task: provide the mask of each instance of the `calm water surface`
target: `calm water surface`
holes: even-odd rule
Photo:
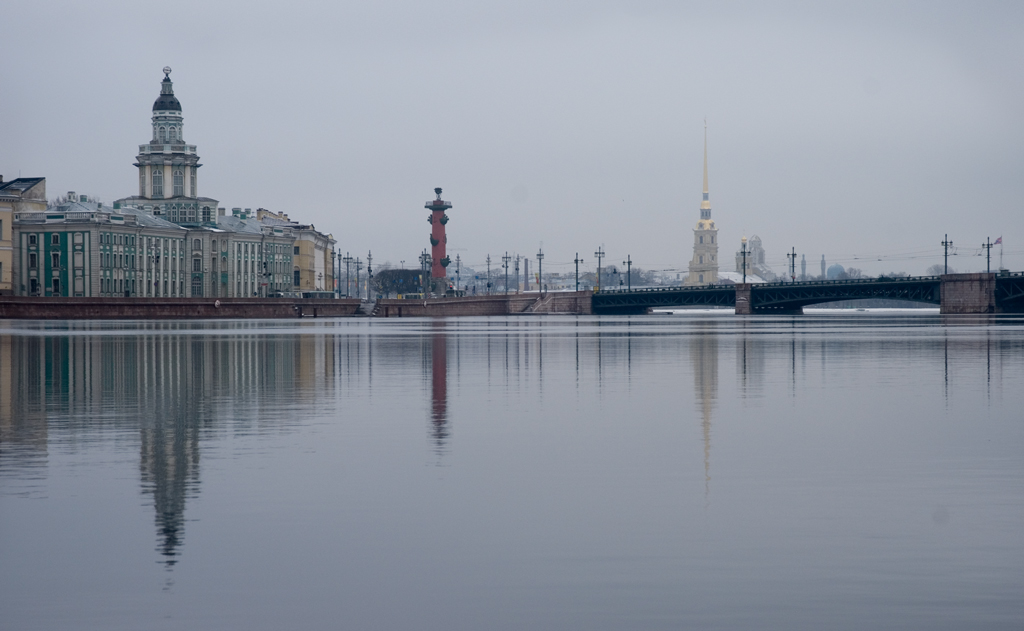
[[[0,322],[0,629],[39,629],[1020,629],[1024,619],[1024,320],[943,318],[935,314],[857,314],[753,319],[711,314],[605,318],[552,317],[387,321],[362,319],[244,322]]]

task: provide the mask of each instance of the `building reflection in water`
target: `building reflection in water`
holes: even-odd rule
[[[430,341],[431,411],[432,436],[437,450],[442,451],[449,436],[448,419],[448,395],[447,391],[448,371],[448,339],[445,320],[435,320],[431,322]]]
[[[705,496],[707,499],[710,488],[711,428],[712,411],[717,398],[718,384],[718,359],[719,353],[718,332],[712,323],[702,323],[698,332],[691,338],[689,349],[694,378],[695,399],[701,415],[701,424],[704,447]]]
[[[48,445],[74,445],[96,432],[138,430],[141,492],[153,505],[158,539],[157,552],[169,568],[177,562],[183,544],[186,502],[199,492],[201,439],[230,425],[241,431],[259,430],[264,422],[280,425],[281,413],[273,403],[280,397],[294,402],[334,382],[334,347],[321,335],[268,335],[259,333],[253,323],[224,323],[214,331],[186,323],[153,323],[138,331],[112,335],[73,329],[55,334],[0,336],[0,475],[28,479],[32,466],[45,462]]]
[[[415,393],[417,407],[429,396],[429,439],[437,452],[446,449],[451,437],[451,401],[466,402],[504,388],[515,397],[531,395],[542,412],[545,393],[552,400],[575,388],[577,400],[599,406],[609,384],[624,384],[627,390],[646,386],[653,370],[675,365],[688,352],[694,380],[694,408],[699,413],[704,455],[705,497],[710,496],[712,420],[717,408],[719,356],[732,350],[721,348],[736,339],[736,369],[741,399],[792,383],[800,389],[813,377],[805,367],[819,353],[822,378],[837,364],[865,355],[865,344],[878,344],[877,354],[892,353],[893,339],[869,341],[821,334],[794,347],[793,336],[761,335],[757,324],[733,337],[735,322],[697,321],[663,339],[630,322],[625,327],[613,320],[578,320],[574,331],[546,336],[540,322],[528,319],[464,324],[439,319],[420,326],[410,336],[407,323],[369,335],[355,324],[301,323],[279,331],[258,323],[136,323],[137,330],[119,330],[93,323],[67,324],[65,330],[18,330],[15,335],[0,335],[0,477],[6,493],[32,492],[33,480],[45,480],[48,455],[106,433],[110,437],[138,436],[140,489],[154,511],[160,559],[170,568],[180,557],[184,543],[186,503],[200,491],[202,446],[206,440],[228,432],[280,431],[301,425],[300,406],[337,402],[337,392],[406,392],[410,380],[429,385],[430,393]],[[951,329],[938,336],[896,342],[932,360],[948,390],[961,381],[998,391],[1003,378],[1003,360],[1020,354],[1018,343]],[[457,377],[466,360],[465,381],[448,382],[449,355]],[[796,370],[796,350],[801,352],[801,370]]]

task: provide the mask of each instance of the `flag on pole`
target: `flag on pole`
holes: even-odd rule
[[[993,244],[993,245],[997,245],[1002,244],[1002,240],[1001,235]]]

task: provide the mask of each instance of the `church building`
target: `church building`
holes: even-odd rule
[[[684,285],[704,285],[718,283],[718,231],[711,217],[711,208],[709,199],[707,155],[707,133],[705,124],[704,158],[703,177],[703,197],[700,207],[700,218],[693,231],[694,235],[693,255],[689,265],[689,273]]]

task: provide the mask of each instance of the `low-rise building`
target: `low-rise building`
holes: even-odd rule
[[[65,202],[40,211],[20,212],[14,215],[14,236],[15,248],[14,273],[17,294],[33,296],[188,296],[186,249],[188,230],[138,209],[130,208],[115,209],[71,192]]]
[[[0,295],[11,295],[18,292],[13,272],[15,255],[14,246],[14,215],[21,212],[44,211],[46,206],[45,178],[19,178],[5,183],[0,175]]]
[[[286,213],[276,213],[262,208],[257,210],[257,220],[267,226],[278,228],[290,228],[293,232],[295,240],[292,252],[292,284],[295,291],[333,291],[335,286],[334,278],[335,241],[332,234],[325,234],[317,231],[313,225],[302,224],[291,220]]]

